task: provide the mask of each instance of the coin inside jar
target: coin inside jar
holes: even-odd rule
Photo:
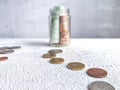
[[[49,54],[45,54],[41,57],[46,58],[51,58],[56,57],[56,54],[52,53],[53,54],[47,53]]]
[[[91,68],[87,70],[87,74],[92,77],[97,78],[103,78],[107,76],[107,72],[105,70],[98,68]]]
[[[94,81],[96,82],[92,82],[92,83],[88,85],[88,89],[91,90],[115,90],[115,88],[110,84],[106,82],[102,81]]]
[[[4,50],[0,50],[0,54],[6,54],[13,53],[15,51],[11,49],[6,49]]]
[[[85,68],[85,65],[82,63],[76,62],[72,62],[68,64],[67,67],[68,69],[75,70],[81,70]]]
[[[52,58],[49,62],[52,64],[60,64],[64,63],[64,59],[62,58]]]
[[[0,57],[0,61],[4,61],[8,59],[8,57]]]
[[[60,49],[51,49],[53,50],[49,50],[48,53],[52,53],[56,54],[64,52]]]

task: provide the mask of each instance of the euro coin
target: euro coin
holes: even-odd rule
[[[60,64],[64,63],[64,59],[62,58],[52,58],[50,61],[51,64]]]
[[[98,68],[91,68],[87,70],[87,74],[92,77],[97,78],[103,78],[107,76],[107,72],[105,70]]]
[[[94,81],[96,82],[92,82],[92,83],[88,85],[88,89],[91,90],[115,90],[115,88],[110,84],[106,82],[102,81]]]
[[[72,62],[68,64],[67,67],[68,69],[75,70],[81,70],[85,68],[85,65],[82,63],[76,62]]]

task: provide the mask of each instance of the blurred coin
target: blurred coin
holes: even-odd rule
[[[67,65],[68,69],[75,70],[81,70],[85,68],[85,65],[82,63],[76,62],[72,62]]]
[[[12,50],[7,49],[5,50],[0,50],[0,54],[6,54],[13,53],[15,51],[11,49]]]
[[[55,64],[60,64],[64,63],[64,59],[62,58],[52,58],[50,61],[50,63]]]
[[[103,78],[107,76],[107,72],[105,70],[98,68],[91,68],[87,70],[87,74],[92,77],[97,78]]]
[[[0,61],[4,61],[8,59],[8,57],[0,57]]]
[[[88,89],[91,90],[115,90],[115,88],[110,84],[106,82],[102,81],[94,81],[96,82],[92,82],[92,83],[88,85]]]
[[[13,46],[9,47],[9,49],[20,49],[22,47],[20,46]]]
[[[55,53],[56,54],[64,52],[60,49],[51,49],[53,50],[49,50],[48,53]]]
[[[0,47],[0,50],[5,50],[10,48],[7,46],[3,47]]]
[[[46,58],[51,58],[56,57],[56,54],[52,54],[48,53],[50,54],[45,54],[41,57]]]

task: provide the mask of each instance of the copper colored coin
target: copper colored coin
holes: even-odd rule
[[[51,58],[56,57],[56,54],[45,54],[41,57],[46,58]]]
[[[105,70],[98,68],[91,68],[87,70],[87,74],[92,77],[97,78],[103,78],[107,76],[107,72]]]
[[[62,58],[52,58],[50,61],[50,63],[55,64],[60,64],[64,63],[64,59]]]
[[[8,59],[8,57],[0,57],[0,61],[4,61]]]
[[[56,54],[64,52],[60,49],[51,49],[53,50],[49,50],[48,53],[52,53]]]
[[[76,62],[72,62],[67,65],[68,69],[75,70],[81,70],[85,68],[85,65],[82,63]]]

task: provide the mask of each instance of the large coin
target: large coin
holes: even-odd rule
[[[103,78],[107,76],[107,72],[105,70],[98,68],[91,68],[87,70],[87,74],[92,77],[99,78]]]
[[[46,58],[51,58],[56,57],[56,54],[45,54],[41,57]]]
[[[15,51],[11,49],[12,50],[7,49],[5,50],[0,50],[0,54],[6,54],[13,53]]]
[[[82,63],[76,62],[72,62],[67,65],[68,69],[75,70],[81,70],[85,68],[85,65]]]
[[[20,49],[22,47],[20,46],[13,46],[9,47],[9,49]]]
[[[92,83],[88,85],[88,89],[91,90],[115,90],[115,88],[110,84],[106,82],[102,81],[94,81],[96,82],[92,82]]]
[[[48,53],[55,53],[56,54],[64,52],[60,49],[51,49],[53,50],[49,50]]]
[[[8,57],[0,57],[0,61],[4,61],[8,59]]]
[[[60,64],[64,63],[64,59],[62,58],[52,58],[50,61],[50,63],[55,64]]]

